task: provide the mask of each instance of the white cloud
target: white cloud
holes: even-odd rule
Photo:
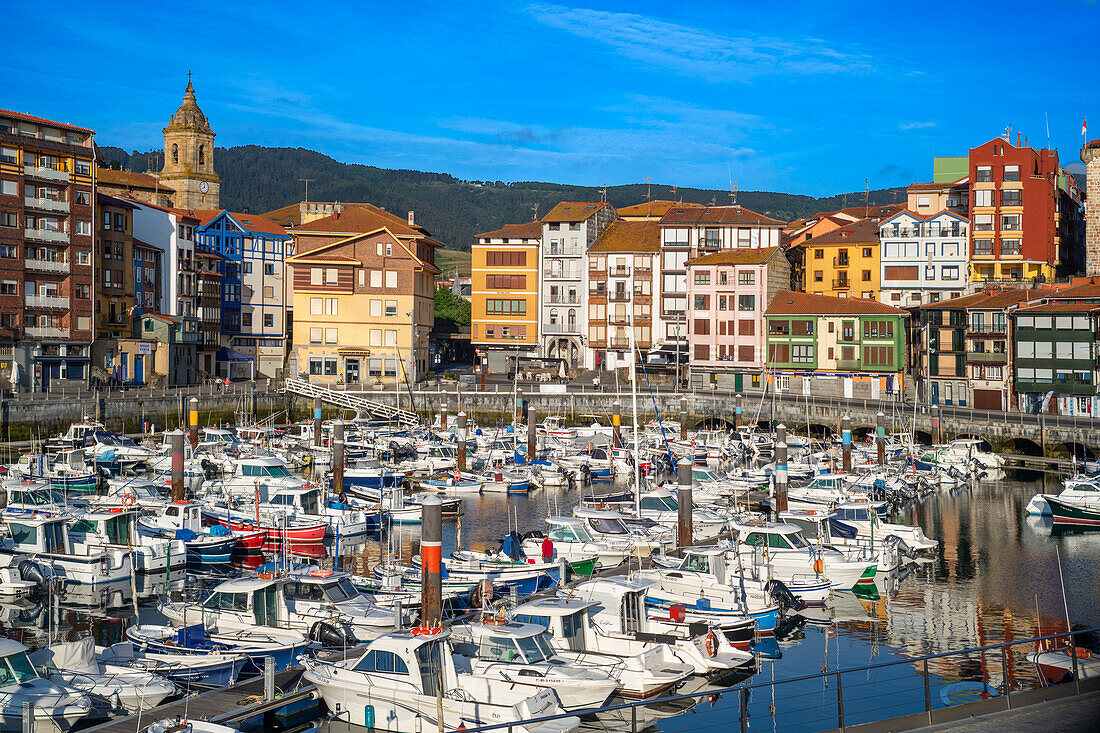
[[[936,122],[928,121],[913,121],[915,122],[899,123],[899,129],[905,131],[936,128],[938,126]]]
[[[699,77],[712,81],[740,81],[752,76],[770,73],[831,74],[869,71],[872,67],[869,57],[859,52],[842,50],[823,40],[809,38],[790,40],[760,36],[732,36],[641,15],[568,7],[552,4],[536,3],[525,9],[533,18],[544,25],[584,38],[606,44],[623,56],[684,75]]]

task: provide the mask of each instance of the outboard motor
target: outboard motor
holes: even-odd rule
[[[208,480],[212,480],[217,477],[219,471],[217,465],[207,458],[202,458],[200,461],[200,465],[203,471],[204,477]]]
[[[340,647],[353,646],[359,643],[351,628],[348,624],[325,621],[317,621],[310,628],[308,638],[327,647]]]
[[[23,560],[18,564],[17,569],[22,580],[34,583],[40,593],[45,593],[53,575],[52,570],[48,568],[43,564],[37,561],[28,558]]]
[[[97,477],[96,492],[98,496],[105,496],[109,488],[109,479],[112,477],[110,471],[104,467],[100,466],[96,468]]]
[[[805,608],[805,602],[793,594],[781,580],[773,579],[768,581],[765,586],[765,590],[773,601],[778,604],[781,608],[795,611],[799,611]]]
[[[903,556],[911,560],[915,560],[918,556],[918,552],[907,544],[902,537],[895,535],[889,535],[884,540],[884,544],[892,545],[896,548],[900,556]]]

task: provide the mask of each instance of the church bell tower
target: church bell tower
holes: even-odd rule
[[[188,210],[220,209],[220,180],[214,169],[213,162],[215,133],[197,104],[189,73],[189,78],[182,104],[171,118],[167,127],[163,129],[164,139],[164,165],[158,177],[160,182],[174,190],[173,205],[177,208]]]

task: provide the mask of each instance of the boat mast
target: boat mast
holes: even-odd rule
[[[631,381],[633,424],[633,452],[635,500],[635,516],[640,519],[640,496],[641,492],[640,473],[640,446],[638,422],[638,400],[636,370],[637,361],[633,302],[632,300],[630,314],[630,344],[631,366]]]

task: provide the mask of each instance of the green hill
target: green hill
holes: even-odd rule
[[[310,199],[320,201],[371,202],[403,216],[409,210],[415,211],[417,221],[453,249],[468,250],[477,233],[532,219],[534,204],[543,215],[561,200],[600,200],[598,188],[539,182],[464,181],[447,174],[378,168],[366,165],[341,163],[323,154],[300,148],[271,148],[259,146],[242,146],[215,150],[216,168],[222,180],[221,203],[226,208],[260,214],[303,199],[303,184],[298,179],[308,178]],[[740,191],[737,202],[750,209],[781,220],[797,219],[821,211],[863,204],[863,191],[823,198],[774,192]],[[108,165],[139,172],[159,169],[162,152],[128,153],[118,147],[99,147],[100,159]],[[656,200],[672,198],[671,186],[636,184],[607,187],[607,200],[618,207],[644,202],[649,189]],[[692,203],[729,202],[729,191],[688,188],[678,188],[677,197]],[[870,204],[904,201],[904,188],[870,191]]]

